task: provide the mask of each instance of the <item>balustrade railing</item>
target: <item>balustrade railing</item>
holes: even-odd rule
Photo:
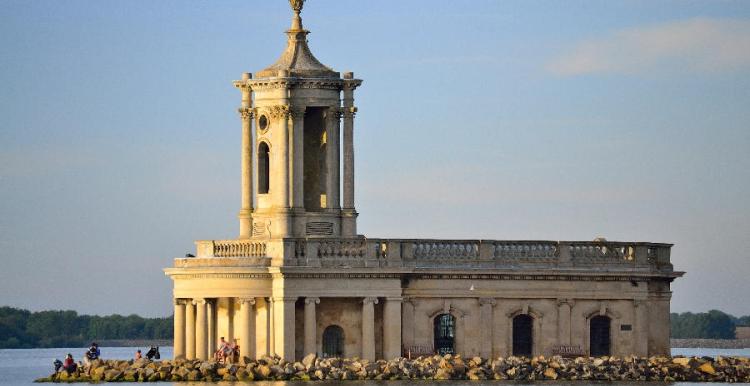
[[[304,238],[283,240],[284,247],[279,249],[284,251],[283,264],[319,267],[414,267],[418,268],[445,267],[489,268],[516,267],[529,267],[535,269],[600,265],[665,268],[670,266],[670,244],[631,242],[616,242],[603,240],[589,241],[570,241],[444,240],[422,239],[370,239],[360,237],[356,238]],[[243,240],[198,241],[198,257],[244,257],[265,258],[270,257],[267,242]]]

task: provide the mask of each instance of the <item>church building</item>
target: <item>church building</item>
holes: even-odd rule
[[[580,355],[669,355],[671,282],[684,273],[674,271],[670,259],[671,244],[645,242],[508,240],[380,239],[358,235],[355,201],[355,90],[363,83],[350,72],[340,73],[322,64],[310,51],[300,15],[304,0],[290,0],[293,16],[285,50],[274,64],[253,74],[245,73],[234,84],[241,94],[241,204],[237,239],[196,241],[196,256],[174,259],[174,266],[164,270],[174,285],[174,357],[208,359],[217,348],[219,337],[238,340],[242,356],[257,357],[276,354],[288,360],[299,360],[309,352],[328,357],[358,357],[369,360],[440,353],[485,357],[567,354]]]

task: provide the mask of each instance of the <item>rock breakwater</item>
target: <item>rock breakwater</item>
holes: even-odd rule
[[[111,360],[96,360],[89,368],[70,373],[62,372],[35,380],[39,382],[102,382],[169,381],[173,382],[194,381],[312,380],[501,380],[533,381],[538,380],[665,381],[714,382],[750,382],[750,359],[735,357],[653,357],[649,358],[627,357],[576,358],[544,357],[525,358],[513,357],[489,359],[444,355],[427,356],[414,359],[401,358],[390,360],[369,361],[360,359],[320,358],[311,353],[300,362],[289,362],[277,357],[265,357],[255,360],[245,359],[243,364],[223,364],[212,361],[188,360],[151,361],[144,359],[135,361]]]

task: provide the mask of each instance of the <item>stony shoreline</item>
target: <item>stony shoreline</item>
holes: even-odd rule
[[[478,357],[466,358],[452,355],[424,357],[413,359],[400,358],[391,360],[368,361],[359,359],[317,358],[313,353],[298,362],[288,362],[277,357],[266,357],[256,360],[245,359],[245,364],[220,364],[213,361],[181,360],[149,361],[98,360],[93,363],[88,374],[82,370],[69,375],[63,372],[35,380],[38,382],[102,382],[169,381],[173,382],[196,381],[315,380],[512,380],[518,381],[551,380],[653,381],[726,382],[750,382],[750,359],[737,357],[654,357],[648,358],[626,357],[578,358],[544,357],[524,358],[512,357],[487,360]]]

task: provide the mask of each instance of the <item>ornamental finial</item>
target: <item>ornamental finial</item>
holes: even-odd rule
[[[291,28],[292,31],[302,30],[302,23],[300,15],[302,9],[304,4],[304,0],[289,0],[290,5],[294,12],[294,15]]]

